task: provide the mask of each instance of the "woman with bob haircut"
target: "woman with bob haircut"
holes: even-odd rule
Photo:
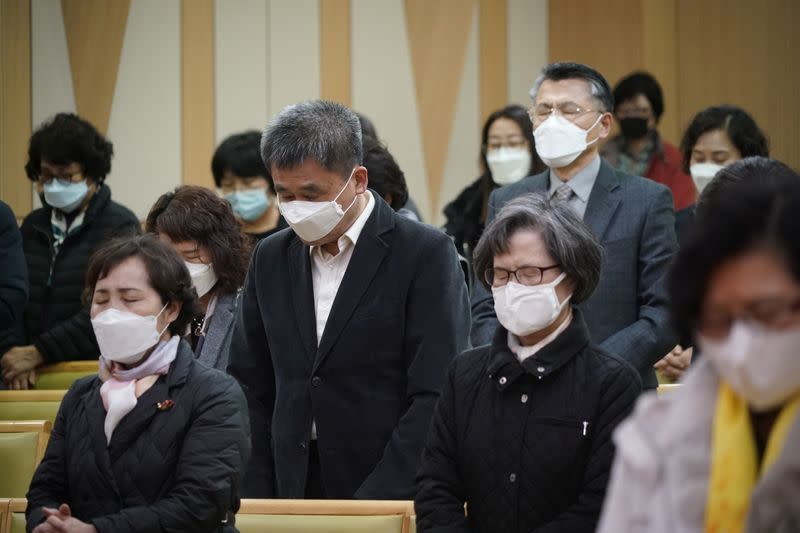
[[[473,349],[454,358],[435,411],[423,457],[415,502],[419,532],[593,532],[598,521],[613,457],[612,430],[630,412],[642,386],[637,370],[593,345],[579,307],[592,293],[599,279],[603,252],[590,230],[565,202],[553,201],[540,195],[526,195],[508,203],[488,226],[475,250],[475,267],[486,287],[492,290],[499,323],[492,345]]]
[[[161,241],[171,245],[183,259],[189,271],[199,299],[198,311],[193,317],[188,332],[183,332],[199,360],[205,364],[224,371],[227,365],[234,320],[239,307],[239,290],[243,284],[249,262],[251,242],[241,229],[228,203],[209,190],[199,186],[182,186],[159,197],[148,215],[145,226],[147,232],[157,235]]]
[[[151,532],[155,531],[232,532],[239,503],[239,483],[250,452],[249,424],[245,396],[234,378],[196,362],[190,346],[180,338],[192,318],[196,300],[192,280],[183,261],[172,248],[150,235],[110,242],[92,256],[85,276],[92,324],[101,351],[99,375],[77,380],[63,398],[44,458],[36,470],[28,493],[27,530],[35,533],[62,532]]]
[[[660,396],[643,396],[632,417],[621,425],[614,437],[618,450],[599,532],[610,533],[625,531],[670,532],[800,532],[800,475],[800,257],[800,176],[781,163],[764,158],[747,158],[722,169],[701,196],[697,210],[697,226],[676,257],[668,282],[674,323],[680,334],[692,337],[704,355],[691,367],[678,392]]]

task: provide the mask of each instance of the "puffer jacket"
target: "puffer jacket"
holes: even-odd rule
[[[122,237],[139,233],[139,223],[135,215],[128,209],[112,201],[109,187],[103,184],[93,196],[85,213],[83,223],[74,233],[67,236],[56,254],[54,254],[51,220],[52,208],[46,206],[35,210],[26,217],[21,227],[23,245],[30,281],[30,296],[21,322],[14,327],[0,327],[0,355],[14,346],[34,344],[47,363],[68,360],[97,358],[99,352],[92,328],[87,307],[81,301],[87,264],[92,253],[111,237]]]
[[[83,378],[72,386],[62,401],[44,459],[37,469],[28,492],[27,531],[31,531],[46,518],[40,508],[68,503],[75,518],[94,525],[99,533],[154,532],[178,531],[195,532],[235,532],[234,515],[239,507],[239,484],[250,453],[250,431],[245,397],[238,383],[230,376],[197,362],[188,344],[181,340],[177,356],[168,373],[140,396],[137,405],[117,426],[108,446],[104,430],[105,411],[100,393],[101,381],[97,376]]]
[[[499,326],[493,344],[468,351],[455,358],[437,406],[423,457],[415,503],[419,533],[469,533],[594,532],[600,513],[614,452],[611,436],[617,424],[629,414],[641,389],[641,379],[633,367],[589,344],[589,332],[580,312],[574,307],[572,322],[559,336],[521,364],[508,348],[508,332]]]

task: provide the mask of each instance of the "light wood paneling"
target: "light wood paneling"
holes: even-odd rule
[[[678,42],[678,87],[682,120],[686,124],[696,112],[710,105],[725,103],[741,106],[749,112],[769,136],[772,156],[796,167],[800,167],[800,73],[797,68],[796,52],[800,47],[800,34],[796,28],[800,18],[800,5],[794,0],[765,0],[761,2],[746,0],[707,0],[700,2],[677,0]]]
[[[214,149],[214,0],[181,0],[181,77],[182,183],[213,187],[213,181],[210,169],[210,163]]]
[[[549,29],[548,36],[550,61],[573,61],[590,65],[603,74],[612,86],[622,77],[632,71],[643,67],[643,48],[641,43],[642,29],[642,3],[650,0],[606,0],[601,2],[594,0],[551,0],[549,4]]]
[[[93,124],[102,134],[107,132],[113,98],[115,92],[118,69],[130,5],[130,0],[62,0],[62,9],[69,53],[77,113]]]
[[[351,29],[350,0],[320,0],[320,72],[321,95],[323,99],[334,101],[350,106],[351,102]]]
[[[658,129],[663,138],[673,143],[678,143],[682,134],[679,116],[678,73],[678,61],[677,8],[675,0],[642,0],[642,41],[643,65],[659,82],[662,88],[665,106]]]
[[[0,0],[0,186],[0,198],[11,206],[18,218],[26,215],[31,209],[31,189],[30,182],[25,175],[24,166],[27,160],[27,146],[31,131],[31,21],[30,0]]]
[[[481,119],[485,119],[491,112],[507,104],[508,86],[508,63],[507,44],[508,40],[507,5],[505,1],[491,0],[479,0],[479,11],[480,89],[480,113]]]
[[[423,143],[428,182],[430,205],[437,206],[452,126],[455,108],[461,81],[469,29],[475,12],[475,0],[405,0],[405,11]]]

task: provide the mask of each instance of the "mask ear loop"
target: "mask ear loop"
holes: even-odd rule
[[[588,136],[589,132],[599,123],[603,116],[604,116],[605,112],[598,117],[598,118],[592,126],[591,126],[587,129],[585,131],[586,136]],[[585,142],[587,147],[594,143],[598,141],[600,137],[598,136],[593,140],[589,142]]]
[[[340,210],[343,208],[341,206],[337,201],[343,192],[344,192],[352,178],[357,167],[354,167],[348,179],[345,183],[343,187],[337,196],[333,201]],[[342,215],[348,212],[350,208],[354,205],[357,198],[359,194],[356,194],[353,199],[351,203],[347,208],[342,211]]]
[[[168,301],[155,317],[157,321],[158,318],[169,305],[170,305],[171,301]],[[172,322],[168,322],[164,328],[159,333],[159,339],[163,334],[167,329],[168,329]]]

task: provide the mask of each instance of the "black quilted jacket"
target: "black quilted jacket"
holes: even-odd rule
[[[239,483],[250,453],[250,433],[246,402],[241,388],[232,377],[196,362],[189,345],[182,341],[176,359],[167,375],[163,376],[139,398],[136,406],[117,426],[107,447],[104,429],[105,412],[100,394],[101,381],[96,377],[82,378],[70,388],[61,405],[45,455],[34,476],[28,493],[27,528],[29,532],[44,519],[41,506],[57,507],[62,503],[69,504],[74,516],[95,526],[99,533],[152,532],[191,532],[234,531],[234,514],[239,508]],[[157,404],[168,399],[173,402],[170,408],[158,409]]]
[[[21,322],[15,327],[0,323],[0,355],[13,346],[34,344],[47,362],[96,358],[99,354],[87,309],[81,302],[86,268],[90,255],[109,238],[130,235],[139,232],[139,221],[130,210],[112,201],[109,187],[103,184],[90,201],[81,225],[74,234],[68,235],[55,256],[52,248],[51,208],[46,206],[33,211],[25,219],[21,227],[23,245],[30,281],[30,296]]]
[[[599,517],[613,457],[612,430],[630,412],[642,386],[637,372],[625,363],[590,345],[588,331],[579,311],[573,308],[573,322],[553,341],[521,364],[507,347],[507,330],[499,328],[491,345],[471,350],[454,359],[435,413],[423,458],[415,501],[419,533],[492,532],[594,532]],[[469,516],[463,515],[466,502]]]

